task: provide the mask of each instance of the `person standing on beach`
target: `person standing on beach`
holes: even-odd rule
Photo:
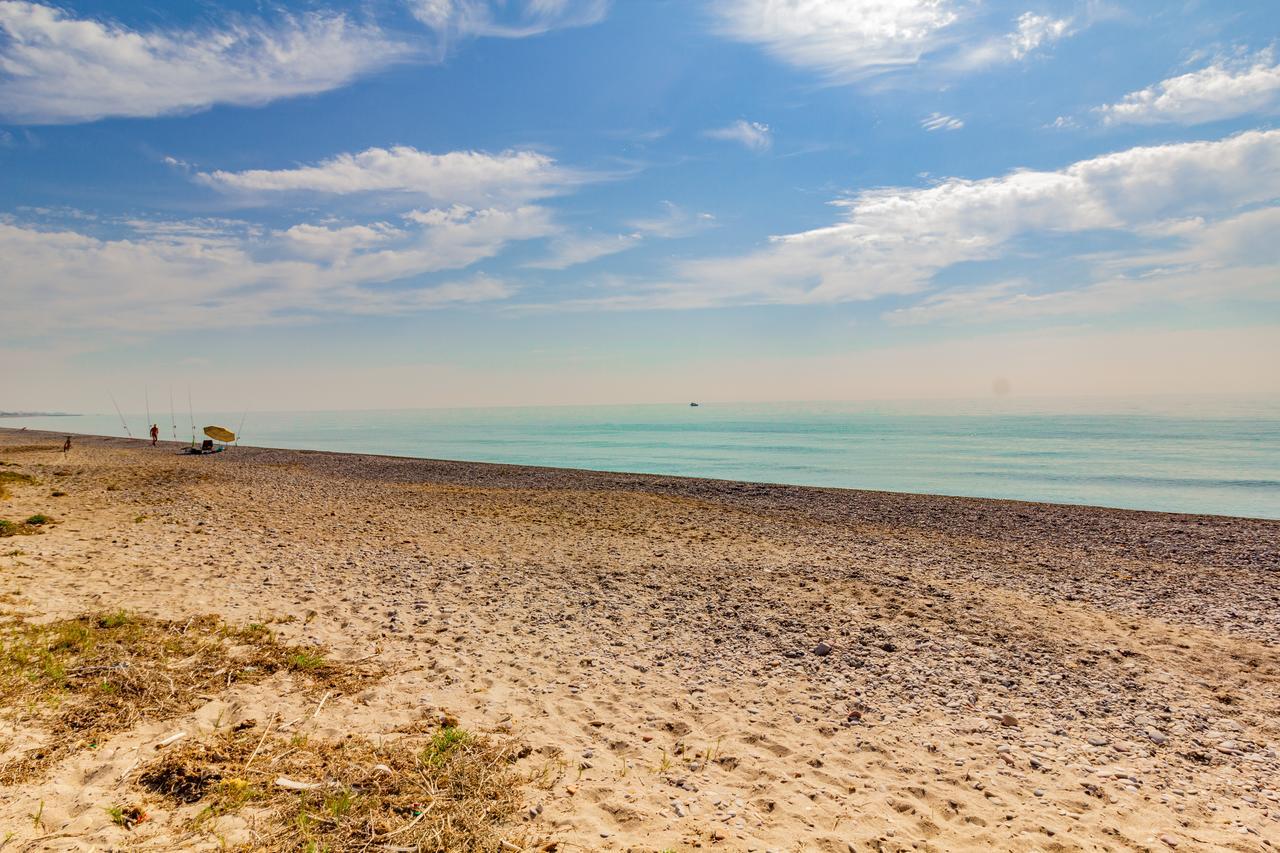
[[[64,456],[70,451],[72,444],[70,435],[65,438],[64,444],[62,448],[62,452]]]
[[[156,446],[158,439],[159,435],[159,431],[158,424],[153,424],[150,429],[150,433],[151,441],[152,446]]]

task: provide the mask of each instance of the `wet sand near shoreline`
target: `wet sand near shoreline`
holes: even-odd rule
[[[563,850],[1275,850],[1280,834],[1280,522],[1012,502],[251,448],[205,457],[178,456],[177,445],[83,437],[64,459],[60,434],[0,430],[0,459],[38,482],[12,488],[0,518],[53,517],[37,534],[0,538],[0,588],[5,610],[35,620],[122,609],[173,620],[212,612],[234,623],[274,621],[291,642],[323,644],[337,659],[376,659],[387,675],[365,689],[335,695],[313,714],[313,737],[383,736],[428,712],[452,715],[467,729],[517,738],[527,808],[510,835]],[[107,807],[144,798],[131,771],[173,730],[203,735],[243,720],[311,714],[315,704],[286,675],[223,691],[181,720],[153,720],[63,762],[44,780],[0,790],[0,827],[13,834],[5,849],[209,849],[254,843],[253,815],[228,817],[213,832],[190,829],[190,811],[152,803],[147,821],[127,830],[111,821]],[[16,723],[0,721],[0,762],[36,737]]]

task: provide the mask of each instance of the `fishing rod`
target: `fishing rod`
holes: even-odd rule
[[[128,427],[127,423],[113,395],[110,391],[108,393],[110,398],[117,413],[120,418],[123,427],[129,438],[132,438],[132,434]]]
[[[152,423],[149,405],[149,392],[146,386],[144,384],[144,403],[146,410],[146,427],[149,433]]]
[[[171,422],[173,438],[175,442],[177,441],[176,424],[176,415],[174,407],[174,402],[172,386],[170,383],[169,392],[171,408]]]
[[[190,385],[188,385],[188,396],[189,410],[191,425],[191,436],[192,434],[191,443],[194,447],[195,439],[195,425],[193,409],[191,399],[191,394]]]
[[[240,439],[244,421],[247,415],[247,409],[242,412],[242,417],[240,421],[235,434],[236,436],[236,443],[237,447]]]

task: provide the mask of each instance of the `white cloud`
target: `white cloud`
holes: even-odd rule
[[[1026,11],[1018,18],[1016,31],[1008,36],[1011,56],[1015,59],[1020,59],[1043,46],[1053,43],[1068,35],[1072,21],[1068,19],[1056,19]]]
[[[751,122],[740,119],[725,127],[705,131],[703,135],[708,138],[738,143],[753,151],[764,151],[771,147],[772,141],[771,130],[768,125],[758,122]]]
[[[461,36],[481,36],[505,38],[521,38],[538,35],[557,29],[592,25],[604,19],[609,9],[609,0],[515,0],[509,3],[502,0],[407,0],[408,9],[420,22],[444,35]]]
[[[335,227],[305,223],[295,225],[277,234],[286,250],[301,256],[321,260],[348,256],[357,251],[384,245],[397,237],[402,236],[403,232],[386,223],[379,222],[366,225],[355,225]]]
[[[443,308],[450,306],[498,301],[509,298],[517,292],[517,288],[505,281],[482,274],[477,274],[464,279],[405,290],[390,291],[370,290],[348,290],[344,295],[352,298],[339,307],[346,314],[375,315],[390,315]]]
[[[467,269],[506,250],[513,242],[562,237],[550,210],[533,202],[564,191],[585,178],[540,154],[521,150],[494,154],[466,151],[433,154],[402,146],[340,155],[317,164],[274,170],[198,173],[195,180],[226,192],[255,194],[304,193],[344,196],[373,193],[385,207],[400,204],[398,216],[372,221],[309,221],[270,231],[241,222],[211,219],[164,222],[141,220],[108,225],[127,228],[126,235],[102,239],[62,227],[22,225],[12,221],[0,242],[0,276],[42,310],[20,320],[14,313],[15,330],[46,324],[52,302],[68,328],[142,324],[179,327],[269,322],[335,313],[383,313],[498,297],[514,292],[511,285],[473,276],[445,288],[427,279],[445,271]]]
[[[3,0],[0,7],[0,114],[13,123],[56,124],[90,121],[110,116],[143,117],[198,111],[219,104],[258,106],[277,99],[327,91],[410,56],[411,48],[371,26],[356,24],[342,14],[318,13],[282,16],[275,22],[249,18],[216,30],[134,30],[117,23],[76,17],[57,8],[21,0]]]
[[[535,206],[478,210],[457,206],[443,210],[410,211],[401,227],[382,222],[365,225],[301,225],[268,234],[243,224],[214,221],[131,223],[126,235],[104,239],[67,229],[40,228],[8,222],[0,224],[0,280],[4,281],[10,308],[0,316],[0,330],[15,337],[88,329],[165,330],[288,322],[310,317],[349,313],[396,313],[455,303],[503,298],[515,291],[511,285],[483,275],[443,283],[425,278],[434,274],[465,269],[504,250],[511,242],[552,236],[558,231],[548,210]]]
[[[1015,306],[1035,299],[1027,294],[1029,283],[1023,280],[997,282],[976,287],[956,287],[928,296],[911,306],[898,309],[886,315],[887,320],[897,323],[921,323],[957,317],[974,320],[990,320],[993,306]]]
[[[1276,286],[1277,269],[1275,265],[1247,263],[1241,256],[1216,259],[1223,264],[1190,265],[1108,277],[1082,286],[1044,291],[1028,281],[1001,282],[969,288],[952,288],[929,296],[914,305],[890,312],[885,319],[898,324],[947,323],[998,323],[1048,317],[1081,317],[1110,314],[1160,302],[1185,306],[1234,298],[1273,301],[1280,300],[1280,290]],[[1151,257],[1135,256],[1122,261],[1129,268]],[[1278,209],[1267,210],[1270,227],[1275,228]],[[1202,251],[1198,246],[1186,254]]]
[[[692,213],[669,201],[663,201],[661,205],[662,213],[655,217],[643,218],[632,220],[628,225],[644,235],[666,238],[677,238],[689,236],[715,224],[715,216],[707,212]]]
[[[725,35],[740,41],[762,45],[768,52],[791,64],[819,71],[836,81],[849,81],[895,67],[913,64],[938,44],[944,30],[957,20],[958,14],[950,0],[717,0],[714,6]]]
[[[934,112],[921,122],[921,127],[927,131],[932,132],[941,131],[954,131],[964,128],[964,121],[953,117]]]
[[[409,245],[365,254],[347,264],[346,273],[371,282],[392,280],[425,271],[465,268],[481,260],[496,256],[511,243],[556,235],[560,229],[547,209],[532,204],[508,209],[490,208],[477,210],[459,206],[443,211],[415,211],[405,215],[407,219],[424,226]]]
[[[528,268],[560,270],[626,251],[639,245],[643,239],[641,235],[634,234],[568,236],[552,241],[550,256],[525,264]]]
[[[1025,11],[1017,18],[1015,31],[998,36],[990,35],[984,37],[977,33],[971,33],[968,39],[945,61],[945,67],[952,72],[969,72],[1024,59],[1062,39],[1074,34],[1072,28],[1073,20],[1069,18],[1060,19]]]
[[[837,204],[847,212],[842,221],[828,227],[773,238],[767,247],[744,256],[705,259],[681,264],[667,282],[651,288],[623,293],[595,303],[601,307],[693,307],[738,303],[819,303],[870,299],[887,294],[910,294],[925,290],[936,272],[958,263],[996,258],[1013,238],[1030,233],[1062,233],[1102,230],[1132,232],[1173,217],[1231,214],[1248,206],[1280,199],[1280,131],[1253,131],[1213,142],[1199,142],[1136,148],[1079,162],[1059,171],[1016,171],[1004,176],[979,181],[954,179],[923,189],[900,188],[869,191]]]
[[[1280,287],[1275,287],[1280,271],[1280,243],[1271,237],[1280,231],[1280,207],[1273,206],[1250,210],[1235,216],[1210,222],[1201,216],[1157,222],[1142,231],[1153,236],[1176,239],[1176,247],[1130,255],[1103,256],[1098,264],[1106,269],[1122,271],[1153,269],[1168,271],[1204,270],[1211,271],[1247,267],[1272,269],[1271,285],[1274,295],[1280,298]],[[1227,289],[1236,285],[1229,277],[1218,275],[1217,289]]]
[[[1145,89],[1128,94],[1120,102],[1099,107],[1105,122],[1145,124],[1173,123],[1191,125],[1231,118],[1252,113],[1275,110],[1280,104],[1280,64],[1275,63],[1271,51],[1263,51],[1244,63],[1219,61],[1200,70],[1167,79]]]
[[[630,233],[610,235],[566,235],[552,240],[550,256],[525,264],[529,268],[552,269],[564,269],[632,249],[653,238],[672,239],[689,236],[714,225],[715,217],[707,213],[692,214],[672,202],[663,201],[661,216],[632,220],[628,225],[634,230]]]
[[[354,154],[344,153],[315,165],[287,169],[200,173],[196,180],[222,190],[264,193],[307,192],[330,194],[385,193],[420,196],[438,204],[460,203],[469,205],[512,204],[550,196],[586,179],[584,175],[559,167],[553,159],[532,151],[508,151],[497,154],[460,150],[437,155],[407,146],[372,148]]]

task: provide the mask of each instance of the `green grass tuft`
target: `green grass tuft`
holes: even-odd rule
[[[286,661],[288,667],[295,670],[310,671],[321,669],[326,666],[327,662],[322,655],[299,651],[289,656]]]
[[[129,624],[133,620],[125,611],[121,610],[113,613],[101,616],[98,620],[98,627],[107,629],[118,628]]]
[[[421,754],[421,761],[434,767],[443,765],[455,749],[467,745],[470,741],[471,737],[466,730],[454,726],[447,726],[440,729],[433,737],[429,745]]]

